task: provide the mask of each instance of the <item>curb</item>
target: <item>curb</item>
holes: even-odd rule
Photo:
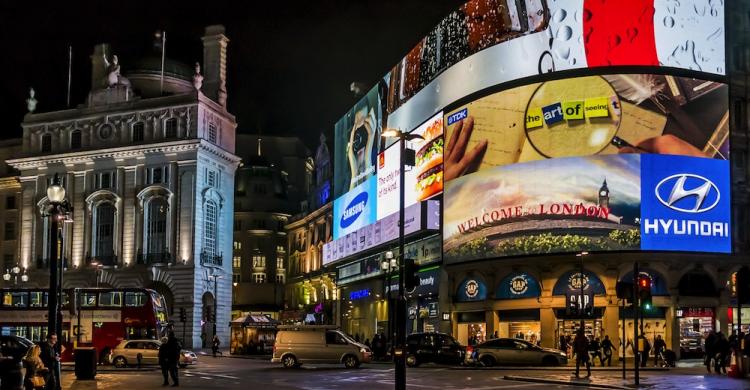
[[[523,366],[495,366],[491,367],[471,366],[457,366],[450,369],[459,370],[503,370],[526,371],[566,371],[575,370],[575,366],[542,367],[536,366],[525,367]],[[621,372],[623,368],[608,368],[596,368],[592,367],[591,372]],[[645,372],[643,371],[652,372],[666,372],[670,371],[670,368],[642,368],[638,371]],[[635,371],[631,368],[626,370],[626,372],[633,372]]]
[[[628,390],[632,389],[631,388],[623,386],[603,384],[577,382],[560,380],[545,379],[529,377],[507,375],[502,378],[508,380],[526,382],[537,383],[556,384],[572,386],[576,386],[593,388],[606,389]]]

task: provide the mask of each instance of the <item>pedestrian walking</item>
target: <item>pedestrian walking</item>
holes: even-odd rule
[[[601,346],[604,358],[602,362],[602,366],[604,366],[604,361],[607,362],[607,366],[611,366],[611,362],[612,358],[613,350],[616,350],[608,335],[605,335],[601,343]]]
[[[730,345],[726,337],[721,331],[716,334],[716,341],[714,347],[715,356],[714,361],[715,372],[719,374],[723,373],[726,374],[726,362],[730,355]]]
[[[158,353],[158,358],[163,377],[163,382],[162,386],[169,386],[169,377],[171,377],[173,383],[171,387],[175,387],[179,386],[178,367],[180,354],[182,349],[182,345],[176,337],[173,331],[170,331],[166,340],[167,341],[161,343]]]
[[[594,338],[592,335],[589,344],[589,352],[591,356],[591,365],[595,367],[595,360],[597,356],[600,361],[600,365],[603,366],[603,362],[600,347],[600,342],[599,338]]]
[[[666,350],[666,342],[662,339],[661,335],[656,335],[653,347],[654,349],[654,367],[657,367],[658,362],[660,358],[663,362],[666,360],[663,355]]]
[[[29,390],[40,389],[45,387],[49,377],[52,373],[50,371],[44,364],[41,358],[41,349],[39,345],[33,345],[28,351],[23,360],[23,365],[26,370],[24,382],[24,389]]]
[[[218,335],[214,335],[212,341],[212,349],[213,357],[215,358],[217,354],[217,353],[223,356],[223,355],[219,350],[220,345],[221,343],[219,338]]]
[[[711,330],[706,337],[704,344],[704,363],[706,366],[708,372],[710,373],[711,371],[712,362],[715,356],[715,344],[717,340],[715,332]]]
[[[59,373],[58,366],[60,361],[60,357],[56,350],[56,345],[58,341],[58,337],[56,333],[53,332],[47,335],[47,340],[40,345],[40,358],[50,374],[47,379],[45,389],[48,390],[56,390],[60,388],[59,383]]]
[[[647,363],[648,357],[652,348],[651,344],[647,338],[643,335],[639,335],[639,339],[642,343],[642,348],[644,349],[640,352],[642,352],[640,356],[640,363],[641,367],[646,367]]]
[[[575,338],[573,342],[573,348],[575,352],[576,356],[576,378],[580,378],[579,373],[581,364],[585,364],[587,371],[587,379],[591,374],[588,350],[589,348],[589,342],[584,333],[583,329],[579,329]]]

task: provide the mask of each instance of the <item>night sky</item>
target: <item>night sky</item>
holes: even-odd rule
[[[73,45],[73,82],[71,106],[83,103],[90,88],[90,56],[96,43],[109,42],[125,70],[132,61],[152,53],[154,31],[161,29],[167,30],[167,56],[188,64],[202,60],[201,36],[207,24],[225,24],[229,40],[228,97],[229,111],[237,116],[238,132],[300,136],[311,149],[315,149],[320,131],[326,132],[330,142],[334,124],[357,100],[349,90],[351,81],[361,81],[369,88],[412,48],[444,16],[464,1],[396,0],[275,2],[267,1],[203,1],[194,5],[187,1],[96,1],[4,1],[0,3],[0,108],[0,139],[21,136],[20,123],[26,111],[25,102],[30,85],[36,89],[38,102],[37,113],[65,109],[68,46]]]

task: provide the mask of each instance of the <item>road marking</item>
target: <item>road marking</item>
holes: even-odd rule
[[[217,377],[226,379],[230,379],[239,380],[240,378],[235,376],[220,374],[202,372],[192,371],[192,374],[196,375],[200,375]],[[187,376],[191,374],[185,374]]]

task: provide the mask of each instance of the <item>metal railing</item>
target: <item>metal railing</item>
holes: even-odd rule
[[[167,252],[159,252],[155,253],[138,253],[137,258],[137,264],[143,264],[147,265],[156,264],[165,264],[172,263],[172,258],[171,253]]]

